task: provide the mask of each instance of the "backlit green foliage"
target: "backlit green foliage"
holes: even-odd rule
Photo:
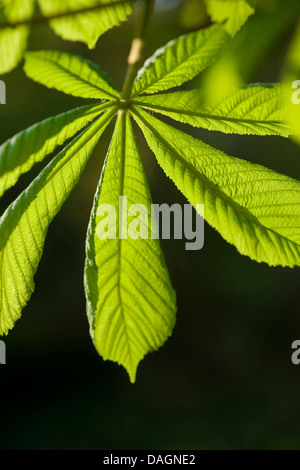
[[[66,40],[75,41],[81,41],[88,45],[89,48],[94,48],[100,36],[111,28],[118,25],[126,19],[132,10],[132,1],[103,0],[0,0],[0,70],[0,75],[9,72],[14,69],[22,58],[27,46],[27,41],[30,30],[29,25],[18,25],[18,22],[33,20],[34,12],[37,11],[46,18],[56,17],[50,21],[50,25],[54,32]],[[77,13],[73,15],[63,16],[65,13],[74,12],[79,12],[86,9],[90,10],[82,13]],[[5,23],[12,24],[12,27],[1,27]]]
[[[256,0],[205,0],[206,5],[208,13],[211,17],[213,21],[220,22],[220,23],[225,22],[225,27],[230,34],[235,34],[247,20],[249,16],[253,15],[255,8]]]
[[[70,141],[32,183],[6,211],[0,221],[0,334],[7,334],[21,314],[34,289],[34,276],[41,256],[48,227],[77,182],[98,140],[109,123],[116,123],[96,194],[87,235],[85,275],[84,279],[91,336],[100,356],[125,366],[133,383],[139,361],[149,352],[158,349],[170,335],[175,324],[176,300],[159,242],[155,239],[124,239],[119,235],[124,223],[117,219],[117,238],[101,240],[96,232],[100,219],[97,209],[102,204],[112,204],[118,213],[120,196],[126,196],[129,204],[142,204],[150,209],[151,196],[132,126],[132,119],[139,125],[159,164],[193,206],[205,203],[205,220],[242,254],[271,266],[300,266],[300,182],[263,167],[228,155],[166,124],[151,114],[165,115],[182,123],[224,133],[289,136],[295,132],[286,121],[284,92],[282,86],[261,84],[232,89],[214,102],[206,102],[199,90],[164,92],[190,80],[212,63],[230,39],[222,24],[205,29],[187,34],[168,44],[147,61],[138,74],[129,99],[124,100],[111,79],[96,65],[80,57],[54,51],[27,52],[24,72],[38,83],[74,96],[102,100],[100,104],[80,108],[42,122],[18,134],[0,147],[0,195],[17,182],[19,177],[65,142]],[[65,31],[79,40],[76,22],[72,20]],[[91,45],[99,34],[98,30],[84,39]],[[52,25],[60,33],[61,23]],[[128,221],[125,230],[130,229]]]

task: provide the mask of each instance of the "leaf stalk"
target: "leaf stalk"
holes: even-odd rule
[[[143,2],[140,2],[137,7],[137,18],[135,27],[134,36],[132,42],[130,53],[128,57],[128,66],[126,74],[122,92],[121,99],[125,101],[129,100],[131,93],[133,84],[136,78],[139,69],[143,61],[144,51],[146,43],[145,38],[147,30],[150,20],[151,16],[154,6],[155,0],[143,0]]]

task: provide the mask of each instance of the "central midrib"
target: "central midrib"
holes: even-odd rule
[[[284,125],[286,124],[282,121],[271,120],[269,121],[262,120],[240,119],[224,116],[215,115],[184,110],[180,109],[172,108],[165,106],[157,105],[153,105],[146,103],[142,101],[134,100],[133,103],[148,109],[164,111],[171,113],[176,113],[185,115],[201,117],[201,118],[233,122],[237,124],[241,123],[253,124],[257,123],[258,124],[265,124]]]
[[[121,287],[122,260],[122,239],[120,239],[120,231],[122,235],[122,225],[120,228],[120,219],[119,222],[119,235],[117,239],[118,241],[118,294],[120,303],[121,313],[123,320],[129,355],[131,368],[131,374],[134,370],[134,366],[130,344],[126,319],[124,311],[122,296]],[[121,113],[120,117],[122,126],[121,131],[122,131],[121,150],[121,164],[120,173],[119,196],[123,197],[124,193],[125,168],[126,148],[126,112],[121,110],[120,113]],[[119,200],[119,213],[120,211],[120,198]],[[122,211],[123,213],[123,206]]]

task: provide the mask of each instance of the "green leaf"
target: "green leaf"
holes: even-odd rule
[[[34,283],[33,279],[41,257],[48,227],[77,182],[94,147],[107,124],[112,117],[116,109],[112,109],[83,132],[70,143],[41,173],[33,182],[6,211],[0,220],[0,335],[7,334],[8,330],[13,328],[15,321],[20,318],[22,310],[27,303],[34,289]]]
[[[201,30],[187,34],[175,40],[170,42],[164,47],[160,49],[150,58],[145,63],[143,67],[139,72],[133,88],[133,96],[146,92],[151,94],[180,85],[192,79],[211,64],[212,64],[227,43],[229,37],[222,26],[214,25],[214,26]]]
[[[272,266],[280,265],[292,267],[300,264],[300,182],[253,163],[229,156],[192,137],[185,134],[158,120],[141,109],[134,111],[137,120],[143,131],[149,145],[167,176],[171,178],[193,206],[204,204],[205,218],[227,241],[235,246],[241,254],[246,255],[259,262],[265,262]]]
[[[255,6],[256,0],[205,0],[206,5],[208,13],[211,17],[213,21],[220,23],[224,22],[226,19],[226,28],[230,34],[235,34],[247,20],[249,17],[255,13]]]
[[[10,188],[16,183],[21,175],[29,171],[35,163],[41,162],[46,156],[51,154],[56,148],[78,133],[83,127],[93,120],[110,105],[111,103],[94,106],[85,106],[47,119],[38,123],[19,133],[4,143],[0,147],[0,197]]]
[[[16,29],[6,28],[0,31],[0,75],[5,74],[13,70],[18,64],[22,58],[27,45],[28,29],[27,27],[21,27]]]
[[[96,64],[78,56],[58,51],[39,51],[35,52],[28,52],[25,56],[25,64],[24,69],[28,77],[37,82],[49,88],[54,88],[65,93],[78,97],[96,99],[108,98],[109,99],[114,99],[119,97],[119,92],[106,73],[101,70]]]
[[[278,42],[284,40],[288,31],[290,31],[299,12],[299,0],[291,0],[287,2],[279,2],[274,9],[259,10],[234,38],[230,43],[224,52],[212,67],[199,77],[199,85],[210,92],[210,96],[214,96],[215,91],[251,82],[256,78],[258,72],[271,55]]]
[[[27,45],[27,39],[29,32],[29,28],[25,26],[14,28],[8,28],[0,29],[0,75],[7,73],[14,69],[18,64],[22,58]],[[12,22],[24,19],[28,19],[33,15],[35,0],[12,0],[10,1],[1,2],[0,7],[0,18],[4,21]]]
[[[121,3],[117,1],[109,0],[50,0],[38,0],[42,12],[45,16],[49,16],[67,12],[77,11],[81,9],[96,7],[98,4],[102,9],[77,14],[59,19],[52,20],[50,24],[55,33],[62,37],[63,39],[73,41],[81,41],[87,44],[89,48],[94,48],[100,36],[111,28],[120,24],[125,21],[132,11],[132,1]],[[102,7],[107,4],[107,7]],[[116,5],[113,3],[119,3]]]
[[[166,340],[171,333],[175,322],[176,304],[175,297],[158,239],[130,239],[130,226],[132,217],[128,217],[128,225],[124,215],[122,223],[118,217],[120,207],[119,196],[127,197],[128,210],[132,204],[143,204],[148,210],[140,209],[146,235],[148,235],[147,224],[150,229],[151,197],[141,159],[128,115],[121,112],[119,117],[96,195],[87,237],[87,254],[85,274],[85,284],[88,303],[87,308],[91,331],[96,348],[105,360],[112,360],[124,366],[127,370],[131,381],[135,381],[137,365],[147,352],[157,350]],[[99,239],[98,225],[102,218],[98,208],[103,204],[109,204],[117,211],[116,239]],[[120,227],[124,236],[129,231],[129,237],[123,239],[119,237]]]
[[[277,135],[287,137],[296,132],[287,124],[287,117],[286,94],[283,87],[279,85],[271,86],[253,85],[245,88],[232,90],[226,97],[207,103],[202,93],[197,90],[176,92],[172,93],[140,97],[134,102],[144,107],[184,123],[214,131],[219,131],[224,133],[270,135]]]

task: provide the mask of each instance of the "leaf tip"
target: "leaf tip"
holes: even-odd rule
[[[136,379],[137,369],[138,365],[134,366],[127,366],[123,365],[129,377],[130,382],[131,384],[135,384],[136,383]]]

